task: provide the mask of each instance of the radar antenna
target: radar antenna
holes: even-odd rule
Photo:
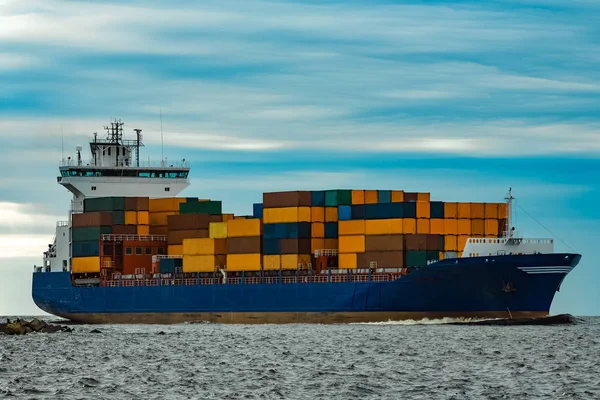
[[[512,225],[512,200],[513,202],[514,198],[512,195],[512,188],[509,188],[509,190],[505,198],[505,199],[507,203],[507,220],[506,224],[505,237],[509,238],[509,239],[513,237],[514,232],[514,228]]]

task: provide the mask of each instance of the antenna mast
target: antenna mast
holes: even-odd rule
[[[136,133],[136,163],[137,167],[139,167],[140,159],[139,155],[141,138],[141,129],[134,129],[134,130]]]
[[[512,188],[509,188],[509,191],[506,196],[505,199],[507,202],[507,223],[506,236],[507,238],[511,238],[513,237],[512,216],[512,200],[514,200],[514,197],[512,195]]]

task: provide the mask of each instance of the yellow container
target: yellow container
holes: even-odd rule
[[[340,236],[338,240],[339,246],[339,253],[361,253],[365,252],[365,235],[349,235],[347,236]]]
[[[456,219],[444,219],[444,234],[449,235],[458,235],[458,220]]]
[[[316,222],[318,223],[312,223],[311,225],[311,229],[312,233],[311,234],[313,238],[324,238],[325,236],[325,224],[321,222]]]
[[[400,190],[392,190],[391,193],[391,201],[395,203],[398,202],[403,202],[404,200],[404,191]]]
[[[281,256],[279,255],[264,255],[263,258],[263,269],[266,270],[280,270],[281,268]]]
[[[338,239],[325,238],[325,249],[338,249]]]
[[[430,218],[430,204],[429,202],[421,201],[417,201],[416,204],[416,212],[417,218]]]
[[[421,218],[422,219],[417,219],[416,224],[417,222],[417,234],[430,234],[430,221],[429,219]]]
[[[365,191],[363,190],[352,190],[352,204],[355,205],[365,204]]]
[[[72,273],[100,273],[100,257],[74,257],[71,261],[71,267]]]
[[[338,222],[338,211],[337,207],[326,207],[325,210],[325,221],[328,222]]]
[[[460,219],[470,219],[471,217],[471,204],[469,203],[457,203],[457,217]]]
[[[268,208],[264,209],[263,214],[264,212],[263,219],[265,223],[286,223],[307,222],[311,222],[311,211],[310,207],[284,207],[282,208]]]
[[[347,235],[364,235],[366,232],[366,224],[365,220],[346,220],[338,222],[338,236]]]
[[[417,193],[417,201],[430,202],[430,193],[429,193],[419,192],[421,193]]]
[[[471,220],[467,219],[459,219],[458,222],[458,234],[461,235],[471,235]]]
[[[172,255],[183,255],[183,245],[169,245],[167,248],[167,254],[171,256]]]
[[[403,233],[403,219],[382,219],[378,220],[365,220],[365,233],[368,235],[378,235],[399,234]]]
[[[226,233],[227,237],[240,237],[257,236],[261,236],[261,223],[260,219],[236,219],[227,221]]]
[[[311,239],[311,252],[313,253],[317,250],[321,250],[326,249],[325,244],[325,239],[321,238],[315,238]]]
[[[311,222],[325,222],[325,208],[323,207],[311,207]]]
[[[215,239],[223,239],[228,237],[228,222],[212,222],[210,223],[209,224],[209,237]]]
[[[365,190],[365,204],[377,204],[378,202],[378,191],[376,190]]]
[[[159,212],[179,212],[179,204],[187,200],[184,198],[179,198],[173,197],[171,198],[163,198],[149,199],[149,209],[150,213]]]
[[[149,215],[149,219],[150,225],[159,226],[167,226],[167,217],[170,215],[175,215],[178,213],[176,212],[171,211],[167,212],[150,212]]]
[[[183,240],[183,255],[221,255],[227,253],[226,239],[202,238],[188,238]]]
[[[310,264],[311,256],[309,255],[286,254],[281,256],[281,269],[287,270],[302,269],[308,269],[308,264]]]
[[[472,219],[471,222],[471,235],[475,237],[483,237],[485,234],[485,220],[481,219]]]
[[[124,221],[125,225],[136,225],[138,224],[137,213],[136,211],[125,211]]]
[[[416,220],[417,219],[411,218],[404,218],[403,221],[403,233],[406,234],[416,234],[417,227]]]
[[[216,269],[223,268],[225,264],[225,256],[221,255],[183,255],[183,273],[204,272],[214,272]]]
[[[150,233],[150,226],[146,225],[137,225],[137,234],[140,235],[149,235]]]
[[[445,234],[445,223],[444,225],[445,220],[443,219],[431,219],[429,220],[430,224],[430,233],[433,234],[437,234],[441,235]]]
[[[357,269],[357,254],[355,253],[347,253],[343,254],[339,254],[338,264],[338,268],[341,269]]]
[[[496,238],[499,234],[499,223],[497,219],[488,219],[486,220],[485,221],[485,235],[488,236],[496,236]]]
[[[445,202],[444,205],[444,217],[450,219],[454,219],[458,218],[458,203],[454,202]]]
[[[444,250],[447,251],[458,251],[458,236],[456,235],[445,235],[444,240]]]
[[[471,218],[474,219],[484,219],[485,217],[485,204],[483,203],[471,203]]]
[[[498,218],[501,219],[506,219],[507,217],[507,204],[505,203],[499,203],[498,206]]]
[[[137,224],[144,225],[149,225],[150,223],[149,212],[147,211],[138,211],[137,214]]]
[[[260,271],[262,263],[262,257],[260,253],[253,253],[251,254],[228,254],[226,260],[226,266],[227,271]]]
[[[498,204],[496,203],[485,203],[485,219],[498,219]]]

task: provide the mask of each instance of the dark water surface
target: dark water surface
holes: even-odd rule
[[[19,337],[0,335],[0,398],[55,399],[417,399],[552,399],[562,398],[600,399],[600,318],[584,318],[583,323],[566,326],[526,326],[516,327],[464,326],[424,323],[404,323],[325,325],[221,325],[215,324],[74,326],[75,333],[33,334]],[[95,327],[103,333],[89,333]]]

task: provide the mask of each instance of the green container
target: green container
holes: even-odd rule
[[[72,228],[72,234],[71,232],[73,242],[86,241],[92,241],[96,240],[96,241],[100,239],[100,235],[105,234],[112,234],[112,227],[82,227],[80,228]]]
[[[112,224],[115,225],[124,225],[125,223],[125,211],[113,211],[112,216]]]
[[[218,215],[222,214],[222,201],[207,201],[205,202],[186,202],[180,203],[180,208],[179,210],[180,214],[207,214]]]
[[[329,190],[325,192],[325,206],[330,207],[336,207],[340,205],[352,205],[352,190]]]
[[[426,254],[426,259],[428,264],[431,263],[439,261],[439,252],[437,251],[427,251]]]
[[[90,212],[113,211],[121,211],[125,210],[125,197],[100,197],[98,198],[88,198],[84,199],[84,212]]]
[[[429,252],[423,251],[406,251],[406,267],[423,267],[427,265],[427,253]]]

